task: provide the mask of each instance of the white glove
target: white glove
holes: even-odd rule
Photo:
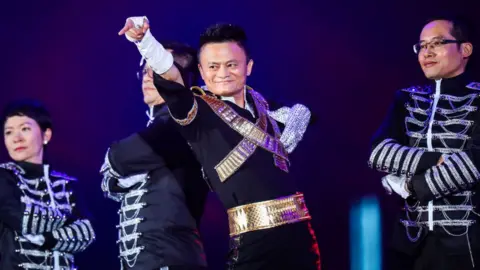
[[[305,106],[301,104],[296,104],[292,107],[283,107],[275,111],[268,111],[269,116],[275,120],[285,125],[285,127],[280,138],[280,140],[283,144],[288,153],[292,153],[300,141],[301,141],[310,121],[311,113],[309,109]]]
[[[125,34],[126,38],[130,41],[135,43],[141,55],[147,62],[148,66],[152,68],[155,73],[160,75],[168,71],[172,67],[174,62],[172,54],[168,51],[154,38],[149,29],[148,28],[143,37],[139,42]],[[148,19],[145,15],[141,17],[131,17],[127,18],[127,23],[130,19],[133,23],[135,28],[142,28],[145,21],[148,23]]]
[[[381,182],[387,194],[390,195],[394,192],[393,191],[388,182],[386,178],[387,177],[383,177]]]
[[[118,181],[118,186],[122,187],[123,188],[129,188],[140,182],[144,181],[146,179],[147,175],[146,173],[142,174],[139,174],[123,178],[119,178]]]
[[[44,244],[45,240],[44,236],[42,235],[34,235],[28,234],[30,235],[25,235],[24,238],[28,240],[30,242],[36,245],[41,246]]]
[[[406,189],[406,177],[404,176],[399,177],[394,175],[386,175],[386,176],[382,178],[382,184],[385,189],[389,195],[391,195],[393,191],[394,192],[401,196],[404,200],[405,199],[410,196]]]
[[[139,29],[143,27],[144,21],[147,21],[148,23],[148,18],[145,16],[138,16],[136,17],[130,17],[126,19],[126,21],[127,23],[129,19],[130,20],[133,22],[134,26],[134,28]],[[137,40],[125,34],[125,37],[131,42],[137,42]]]

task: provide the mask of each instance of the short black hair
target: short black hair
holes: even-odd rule
[[[26,116],[36,121],[44,133],[48,129],[53,129],[52,120],[50,114],[44,105],[40,101],[33,99],[22,99],[11,102],[7,105],[4,110],[2,116],[2,122],[4,127],[9,117],[18,116]]]
[[[466,18],[462,16],[456,15],[442,15],[430,18],[425,24],[425,25],[434,21],[441,20],[451,22],[452,26],[450,33],[455,39],[464,42],[468,42],[474,44],[475,33],[474,25]]]
[[[222,23],[218,23],[207,28],[200,36],[199,49],[200,47],[199,53],[203,46],[210,43],[214,43],[233,42],[237,43],[244,51],[248,59],[250,59],[250,53],[247,44],[247,37],[245,32],[243,28],[237,25]]]
[[[197,66],[198,62],[196,58],[197,52],[197,50],[190,46],[186,44],[175,41],[163,41],[161,43],[165,49],[169,49],[173,51],[172,53],[174,57],[184,58],[186,61],[186,65],[182,65],[182,68],[189,70],[197,69]]]

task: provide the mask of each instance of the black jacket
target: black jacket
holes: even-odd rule
[[[440,237],[439,244],[450,253],[461,254],[478,247],[478,212],[476,208],[479,204],[478,183],[480,179],[480,116],[479,112],[480,98],[480,85],[472,81],[470,75],[465,73],[454,78],[445,79],[429,85],[412,87],[398,91],[389,113],[374,137],[369,163],[372,168],[387,173],[407,177],[412,194],[406,201],[394,237],[394,247],[408,253],[414,253],[426,235],[432,231]],[[428,201],[432,201],[431,214],[433,218],[429,219]],[[441,165],[436,166],[442,154],[445,160]]]
[[[298,144],[310,120],[303,114],[287,113],[277,118],[288,118],[285,126],[280,125],[281,121],[269,116],[269,105],[260,94],[252,90],[246,91],[245,99],[248,105],[242,108],[230,101],[221,102],[218,98],[208,93],[203,96],[194,95],[193,91],[177,83],[163,79],[158,74],[154,74],[154,84],[169,108],[171,115],[176,121],[181,134],[189,143],[205,171],[212,189],[216,192],[226,209],[246,204],[270,200],[294,194],[298,192],[294,177],[287,172],[288,166],[283,166],[286,154],[283,141],[277,139],[279,134],[291,136]],[[240,236],[239,243],[232,245],[230,255],[238,259],[237,263],[271,264],[273,259],[278,261],[278,255],[290,249],[300,250],[289,262],[316,258],[314,242],[307,223],[298,223],[245,233]],[[238,120],[247,125],[258,122],[257,128],[269,133],[261,132],[265,137],[259,136],[255,138],[270,138],[267,144],[260,143],[256,144],[251,143],[252,138],[247,139],[231,125],[244,126],[221,119],[220,114]],[[226,111],[212,109],[203,98],[208,98],[213,102],[219,101],[221,105],[228,104],[233,111],[226,107]],[[145,137],[148,144],[153,144],[161,132],[152,129]],[[241,250],[238,258],[237,248]],[[303,128],[295,128],[297,124]]]
[[[126,269],[158,269],[165,266],[206,266],[206,260],[202,243],[198,228],[205,204],[208,188],[203,178],[201,168],[188,145],[179,134],[168,114],[167,106],[161,105],[155,107],[154,121],[144,130],[134,134],[127,138],[112,144],[107,155],[107,162],[110,168],[104,179],[103,188],[111,198],[121,201],[119,230],[120,234],[119,245],[122,265]],[[144,173],[142,181],[130,188],[121,188],[118,184],[117,178],[127,177]],[[151,129],[161,130],[153,145],[146,145],[143,135]]]
[[[82,218],[78,211],[72,186],[76,179],[51,170],[48,165],[34,164],[25,162],[11,163],[0,164],[0,269],[4,270],[17,269],[39,269],[39,267],[52,267],[56,264],[65,269],[75,269],[73,254],[80,252],[87,248],[95,239],[95,233],[88,219]],[[29,241],[26,235],[34,237],[41,235],[46,239],[43,244]]]

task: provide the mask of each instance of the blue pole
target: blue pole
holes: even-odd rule
[[[350,247],[351,265],[350,270],[381,270],[382,259],[381,248],[381,217],[379,204],[377,198],[373,196],[368,196],[361,199],[361,201],[353,206],[350,213],[350,236],[351,242]]]

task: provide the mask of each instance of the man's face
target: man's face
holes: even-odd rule
[[[144,103],[149,106],[152,106],[160,104],[164,102],[164,101],[158,92],[154,85],[153,80],[153,72],[151,68],[147,65],[146,64],[142,72],[142,88]]]
[[[252,59],[247,62],[247,57],[245,51],[235,42],[225,42],[221,43],[210,43],[205,45],[201,48],[199,68],[201,75],[209,91],[220,96],[234,96],[240,94],[243,90],[246,83],[247,76],[251,74],[253,63]]]
[[[460,45],[457,43],[449,43],[443,44],[442,41],[449,40],[456,40],[451,34],[452,26],[451,22],[443,20],[438,20],[431,22],[424,27],[420,35],[418,58],[421,67],[426,77],[430,79],[438,79],[454,77],[464,72],[468,60],[467,57],[471,55],[472,47],[470,43],[463,43]]]

